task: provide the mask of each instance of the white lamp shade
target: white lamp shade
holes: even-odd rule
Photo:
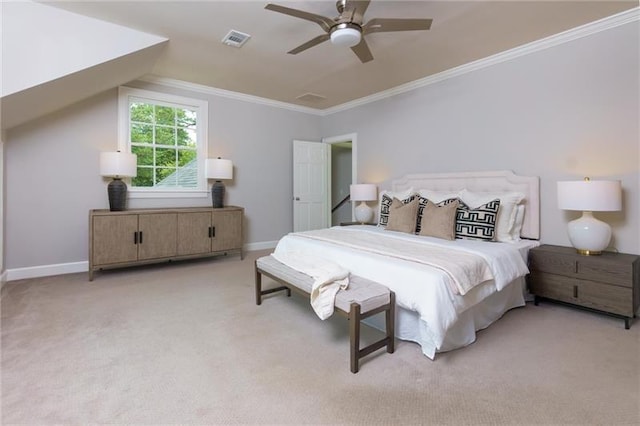
[[[232,179],[233,175],[233,165],[231,160],[218,158],[216,159],[206,159],[206,177],[209,179],[214,179],[218,180],[227,179]]]
[[[377,189],[376,185],[372,184],[351,184],[350,187],[350,197],[352,201],[372,201],[377,200]]]
[[[565,181],[557,183],[557,190],[558,208],[565,210],[590,211],[617,211],[621,210],[621,185],[620,181],[603,181],[584,180],[580,181]]]
[[[102,176],[117,177],[135,177],[137,174],[137,156],[134,154],[119,151],[117,152],[104,152],[100,153],[100,173]]]
[[[330,35],[332,44],[345,47],[351,47],[356,45],[360,43],[361,39],[361,33],[357,29],[351,28],[341,28],[333,31]]]

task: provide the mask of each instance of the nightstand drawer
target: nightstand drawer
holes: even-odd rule
[[[531,291],[534,295],[608,312],[631,317],[633,316],[633,296],[632,289],[564,276],[535,272],[531,274],[529,282]]]
[[[530,269],[533,270],[568,276],[572,276],[576,274],[577,270],[577,261],[574,257],[559,255],[555,253],[548,254],[531,251],[530,254]]]

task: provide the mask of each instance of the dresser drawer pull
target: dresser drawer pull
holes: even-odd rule
[[[573,287],[573,297],[576,298],[578,297],[578,288],[575,284]]]

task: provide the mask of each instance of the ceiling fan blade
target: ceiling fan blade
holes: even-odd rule
[[[355,0],[351,1],[347,0],[346,4],[345,9],[346,14],[352,16],[352,20],[358,23],[362,23],[364,18],[363,17],[369,5],[370,0]]]
[[[429,30],[432,23],[432,19],[405,19],[383,18],[375,18],[368,21],[363,28],[363,34],[378,32],[408,31],[419,30]]]
[[[352,51],[356,54],[363,64],[370,61],[373,60],[372,54],[364,38],[363,37],[358,45],[351,47]]]
[[[274,4],[269,3],[265,6],[265,10],[266,9],[299,18],[314,22],[321,26],[321,28],[327,32],[329,32],[330,28],[336,23],[332,19],[324,16],[311,13]]]
[[[323,35],[318,36],[299,46],[295,48],[288,52],[286,53],[291,54],[296,54],[315,46],[329,39],[331,35],[327,34],[323,34]]]

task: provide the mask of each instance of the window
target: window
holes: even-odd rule
[[[208,104],[204,101],[132,88],[121,87],[119,93],[120,135],[120,149],[137,155],[137,176],[131,179],[129,188],[132,197],[158,197],[207,196],[207,188],[204,167],[206,157]]]

